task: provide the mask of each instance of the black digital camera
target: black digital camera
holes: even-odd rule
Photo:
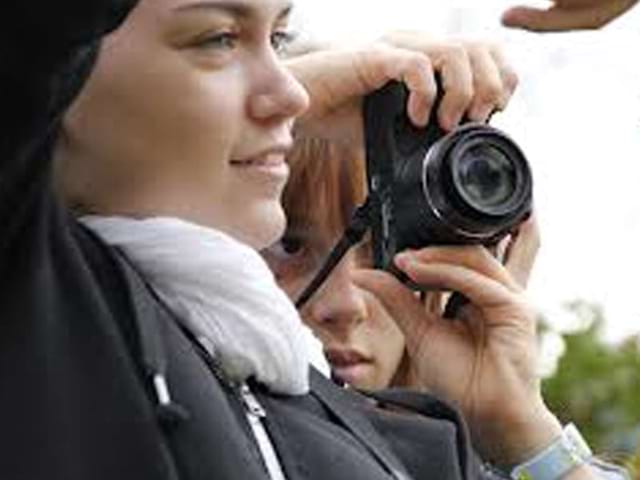
[[[420,129],[413,126],[405,113],[408,93],[403,84],[392,82],[365,98],[364,111],[368,192],[367,200],[357,208],[347,228],[319,270],[297,299],[296,306],[301,309],[323,283],[350,248],[360,242],[367,231],[371,230],[374,267],[392,272],[408,286],[417,290],[423,290],[394,267],[393,259],[396,253],[409,248],[420,248],[432,245],[479,244],[492,245],[511,231],[530,213],[532,204],[532,178],[529,166],[522,151],[506,134],[486,124],[466,122],[448,134],[438,126],[436,114],[440,98],[435,103],[432,116],[426,128]],[[449,299],[444,316],[454,318],[457,310],[465,301],[464,297],[455,294]]]
[[[446,244],[493,244],[506,235],[529,214],[532,204],[532,175],[525,156],[515,142],[504,133],[486,124],[467,122],[447,134],[439,127],[435,115],[439,100],[434,107],[434,113],[425,129],[413,127],[406,114],[407,88],[397,82],[392,82],[365,98],[364,111],[368,185],[369,191],[369,225],[372,231],[373,261],[376,268],[394,270],[392,261],[395,254],[405,249]]]

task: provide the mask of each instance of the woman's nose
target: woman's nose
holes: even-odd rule
[[[353,267],[348,263],[337,266],[321,289],[311,301],[307,308],[305,317],[312,327],[316,327],[334,334],[347,333],[367,318],[367,307],[363,292],[353,284],[350,273]]]
[[[295,78],[276,55],[271,54],[259,64],[258,71],[253,75],[254,80],[253,91],[249,100],[249,113],[252,118],[259,121],[286,120],[293,119],[306,111],[309,105],[309,97],[306,90]]]

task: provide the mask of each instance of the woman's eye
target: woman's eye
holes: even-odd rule
[[[309,250],[305,244],[304,240],[298,237],[285,234],[283,238],[263,251],[263,255],[269,265],[274,273],[278,281],[290,281],[298,279],[308,271],[310,267],[310,260]]]
[[[238,40],[238,34],[231,32],[222,32],[206,36],[206,37],[196,41],[194,46],[198,48],[227,49],[234,49]]]
[[[277,252],[282,256],[286,256],[290,257],[301,253],[304,247],[303,242],[299,237],[293,236],[289,236],[285,235],[281,240],[272,247]]]
[[[282,54],[286,53],[287,48],[294,40],[296,36],[293,32],[283,30],[279,30],[272,33],[271,37],[271,41],[272,47],[278,54]]]

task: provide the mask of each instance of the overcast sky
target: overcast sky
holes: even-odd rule
[[[421,28],[435,35],[469,36],[500,41],[520,74],[521,85],[507,112],[495,118],[494,124],[509,132],[524,149],[534,169],[536,202],[543,244],[531,283],[531,296],[547,316],[561,326],[572,320],[562,313],[562,304],[573,299],[583,299],[603,304],[608,322],[606,333],[608,339],[615,340],[640,331],[640,137],[640,7],[601,32],[539,35],[503,29],[499,24],[499,13],[514,2],[503,0],[449,0],[445,2],[421,0],[297,0],[297,24],[314,36],[348,42],[361,42],[393,28]]]

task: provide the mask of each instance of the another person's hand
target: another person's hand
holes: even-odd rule
[[[448,130],[456,126],[466,112],[471,119],[484,120],[491,112],[505,107],[517,84],[517,78],[496,47],[479,44],[465,44],[458,42],[435,42],[418,33],[404,33],[391,35],[372,45],[353,50],[330,49],[300,56],[287,60],[288,67],[307,89],[311,99],[311,107],[299,123],[301,129],[311,135],[331,138],[333,140],[362,141],[361,101],[363,97],[393,80],[403,81],[410,91],[407,109],[408,114],[414,125],[423,126],[427,123],[436,95],[435,72],[441,76],[445,93],[438,115],[441,126]]]
[[[396,263],[414,282],[436,289],[460,292],[470,300],[455,320],[447,319],[426,309],[419,298],[390,274],[379,271],[360,271],[355,276],[356,282],[379,298],[403,331],[414,374],[424,387],[436,395],[457,405],[466,417],[475,438],[480,440],[475,444],[485,458],[501,464],[517,464],[547,445],[560,434],[561,426],[545,405],[541,396],[537,367],[536,313],[523,293],[539,244],[535,220],[531,219],[522,225],[506,252],[504,266],[483,246],[445,247],[432,247],[400,254],[396,258]]]
[[[631,8],[638,0],[555,0],[549,8],[545,9],[526,7],[515,7],[508,10],[503,14],[502,21],[506,26],[535,31],[561,31],[583,29],[597,29],[607,24]]]

